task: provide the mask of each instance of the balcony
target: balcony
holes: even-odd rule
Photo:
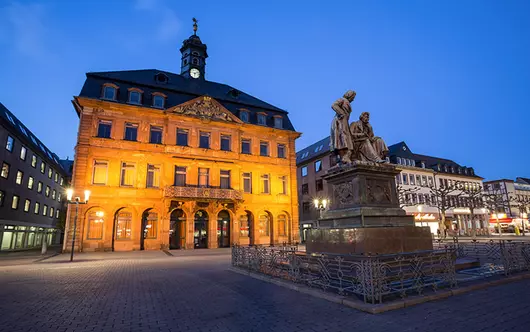
[[[184,186],[168,186],[164,188],[164,196],[174,198],[187,198],[207,200],[229,200],[238,201],[243,199],[243,193],[239,190],[208,187]]]

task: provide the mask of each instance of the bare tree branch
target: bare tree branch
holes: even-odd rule
[[[421,188],[416,186],[409,188],[405,188],[400,184],[399,183],[396,187],[397,192],[400,205],[401,209],[407,206],[411,206],[416,205],[416,203],[412,201],[411,196],[414,192],[415,193],[421,189]]]

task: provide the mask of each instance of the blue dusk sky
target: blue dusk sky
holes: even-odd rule
[[[154,68],[180,73],[180,43],[192,34],[192,16],[199,19],[199,36],[208,46],[206,79],[231,85],[288,111],[295,128],[303,134],[297,142],[298,150],[328,135],[333,112],[329,106],[349,88],[357,91],[351,120],[356,120],[361,111],[369,111],[376,135],[383,137],[389,145],[405,141],[413,152],[451,159],[463,165],[475,167],[476,173],[488,179],[530,177],[529,129],[530,121],[530,1],[488,1],[484,0],[448,1],[271,1],[92,0],[0,0],[0,101],[30,128],[48,147],[62,158],[74,156],[78,119],[71,104],[72,97],[79,94],[87,72]]]

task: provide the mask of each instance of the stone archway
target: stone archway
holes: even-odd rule
[[[217,216],[217,238],[218,248],[225,248],[230,247],[231,231],[231,220],[230,213],[226,210],[221,210]]]
[[[145,250],[145,239],[156,239],[158,235],[158,225],[159,217],[158,213],[153,210],[153,207],[145,210],[142,214],[140,232],[140,250]]]
[[[208,213],[204,210],[198,210],[194,216],[194,248],[197,249],[208,248],[208,226],[209,222],[208,217]]]
[[[115,212],[114,217],[112,237],[112,251],[116,251],[116,242],[123,242],[132,240],[133,215],[133,211],[128,208],[124,207],[119,209]],[[122,250],[128,248],[122,248],[125,246],[120,246]],[[127,250],[131,250],[131,248]]]

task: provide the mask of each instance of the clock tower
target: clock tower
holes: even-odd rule
[[[205,80],[205,61],[208,56],[207,53],[207,47],[196,34],[198,26],[196,18],[193,18],[193,26],[194,34],[184,41],[180,51],[182,55],[181,62],[181,75],[187,78]]]

